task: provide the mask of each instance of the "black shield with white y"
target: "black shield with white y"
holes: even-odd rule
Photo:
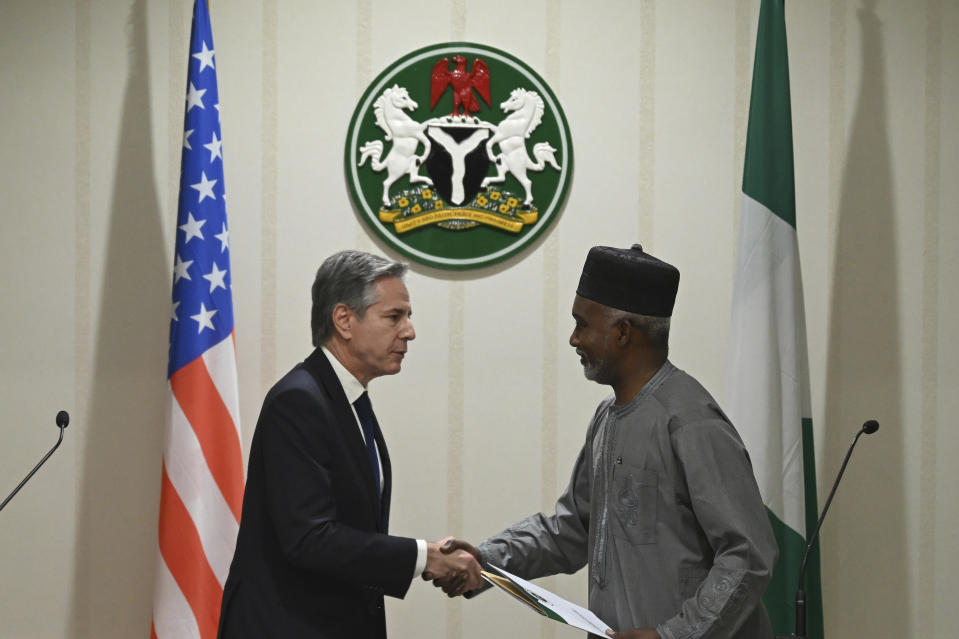
[[[455,121],[451,118],[444,118],[447,122],[428,125],[426,133],[432,142],[430,153],[426,161],[426,166],[435,188],[440,195],[453,205],[460,205],[473,199],[479,191],[490,164],[487,142],[491,136],[491,131],[485,123],[478,121]]]

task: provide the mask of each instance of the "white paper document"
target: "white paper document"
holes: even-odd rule
[[[499,574],[483,571],[483,577],[490,583],[498,587],[540,614],[574,627],[602,637],[610,627],[589,610],[570,602],[547,590],[520,578],[494,565],[489,566]]]

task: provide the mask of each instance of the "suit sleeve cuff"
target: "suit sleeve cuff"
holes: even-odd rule
[[[425,569],[427,560],[427,544],[426,540],[416,539],[417,547],[417,557],[413,577],[414,579],[422,574]]]

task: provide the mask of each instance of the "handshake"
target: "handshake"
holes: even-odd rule
[[[440,541],[427,543],[427,562],[421,577],[425,580],[432,580],[434,586],[441,588],[450,597],[455,597],[484,586],[484,580],[481,575],[481,557],[477,549],[467,542],[452,537],[448,537]]]

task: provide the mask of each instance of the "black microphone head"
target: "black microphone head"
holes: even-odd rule
[[[69,415],[66,411],[62,410],[57,413],[56,418],[56,425],[61,429],[65,428],[69,423]]]
[[[871,434],[876,432],[879,428],[879,424],[877,420],[869,420],[864,423],[862,427],[862,431],[866,434]]]

